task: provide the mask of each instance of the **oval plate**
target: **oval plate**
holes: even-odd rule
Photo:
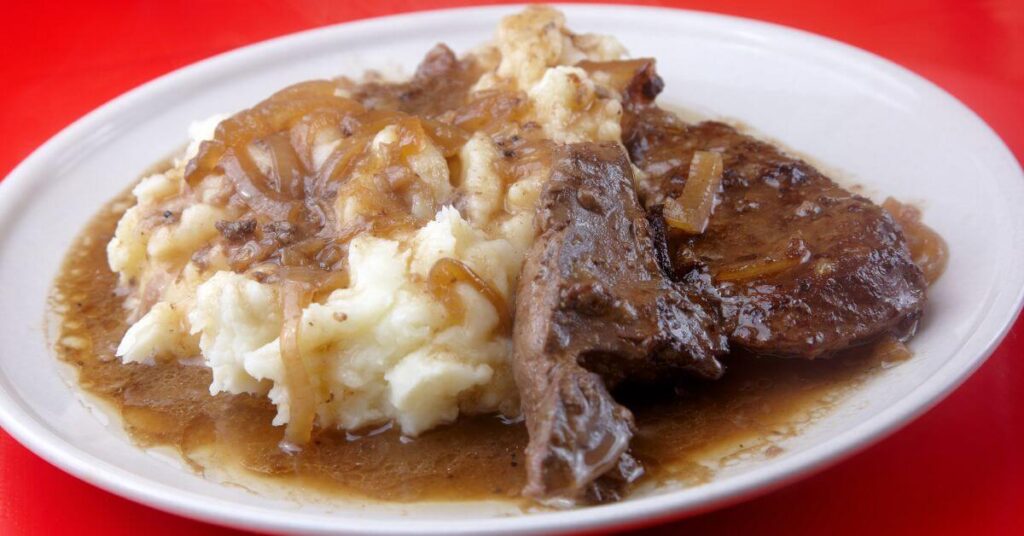
[[[246,107],[289,83],[311,78],[358,74],[368,68],[410,72],[428,48],[442,39],[460,52],[489,37],[499,18],[517,8],[476,8],[409,14],[317,29],[240,49],[184,68],[119,97],[66,128],[19,165],[0,186],[0,424],[27,447],[62,469],[114,493],[168,511],[212,522],[257,530],[314,533],[402,533],[431,534],[553,532],[633,524],[705,510],[776,487],[836,460],[893,431],[944,397],[985,360],[1020,311],[1024,281],[1024,188],[1020,167],[999,138],[971,111],[942,90],[902,68],[858,49],[804,32],[738,18],[664,9],[578,5],[562,7],[574,31],[615,34],[635,56],[656,56],[667,87],[661,101],[716,118],[734,118],[865,186],[868,193],[883,192],[925,207],[925,220],[945,237],[953,254],[946,274],[930,291],[929,311],[913,345],[916,357],[875,377],[784,447],[786,454],[771,460],[756,460],[720,470],[713,481],[692,488],[650,492],[621,503],[569,511],[508,515],[508,506],[456,503],[428,505],[317,504],[258,495],[195,476],[165,459],[132,446],[102,412],[90,411],[68,384],[48,348],[43,323],[47,293],[61,259],[75,234],[106,201],[125,188],[139,173],[181,145],[190,120]]]

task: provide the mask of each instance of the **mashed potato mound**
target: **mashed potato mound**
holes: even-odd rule
[[[453,286],[463,313],[454,323],[426,282],[439,259],[457,259],[510,305],[523,258],[534,239],[533,215],[546,170],[532,169],[510,178],[501,165],[508,154],[494,132],[475,131],[453,155],[423,136],[402,157],[418,188],[408,201],[409,215],[422,226],[383,234],[368,226],[349,240],[347,250],[348,283],[302,308],[297,343],[314,392],[316,425],[353,430],[393,422],[407,435],[415,435],[465,414],[495,413],[518,415],[518,396],[510,368],[511,334],[493,300],[464,281]],[[250,393],[268,396],[277,407],[276,425],[288,424],[295,393],[290,392],[281,339],[284,318],[281,286],[252,271],[234,271],[226,249],[223,223],[241,218],[232,184],[216,172],[196,184],[187,184],[188,165],[224,117],[215,117],[190,128],[191,145],[169,170],[146,177],[132,190],[137,203],[125,212],[108,247],[109,264],[131,296],[127,304],[134,321],[116,352],[126,363],[200,359],[212,371],[211,393]],[[570,33],[558,11],[535,7],[501,21],[495,40],[471,53],[483,71],[471,89],[478,94],[500,88],[521,92],[529,102],[523,124],[535,125],[550,142],[620,141],[621,103],[574,64],[582,60],[620,60],[625,50],[612,38]],[[386,153],[406,134],[389,125],[378,132],[338,193],[334,205],[339,225],[360,230],[379,210],[359,194],[378,187],[381,169],[394,165]],[[308,164],[319,171],[330,165],[340,135],[318,137]],[[271,153],[252,150],[254,165],[269,170]]]

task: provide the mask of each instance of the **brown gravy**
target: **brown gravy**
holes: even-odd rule
[[[301,452],[287,455],[278,448],[284,428],[270,425],[276,410],[264,396],[209,394],[210,372],[202,366],[122,364],[113,354],[127,327],[121,298],[115,290],[117,278],[108,268],[105,247],[131,197],[123,195],[98,214],[73,244],[54,287],[53,309],[62,313],[56,347],[60,359],[76,369],[80,387],[120,414],[125,431],[141,447],[171,447],[199,473],[211,468],[232,467],[279,487],[344,496],[393,501],[495,499],[517,500],[525,479],[522,457],[528,439],[523,423],[507,423],[493,416],[469,417],[409,440],[387,427],[357,434],[321,429]],[[634,410],[639,429],[632,448],[648,470],[648,481],[674,481],[688,486],[709,480],[716,469],[741,456],[773,457],[783,452],[775,441],[799,433],[803,426],[828,412],[842,396],[888,363],[907,358],[906,352],[884,343],[831,360],[772,360],[733,355],[726,360],[729,371],[722,380],[661,389],[621,393],[622,399]]]

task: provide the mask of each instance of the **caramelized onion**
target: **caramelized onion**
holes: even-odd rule
[[[286,221],[292,219],[295,206],[293,202],[270,187],[267,183],[266,178],[252,161],[247,149],[230,148],[220,160],[220,165],[225,174],[232,183],[236,191],[253,212],[271,221]]]
[[[372,231],[385,234],[421,223],[411,212],[412,206],[428,208],[440,200],[433,199],[433,189],[411,170],[408,159],[424,150],[424,144],[433,143],[448,157],[456,154],[469,135],[456,126],[394,110],[368,109],[354,100],[339,96],[337,81],[311,81],[286,88],[266,100],[219,123],[213,140],[202,143],[198,154],[187,164],[187,183],[195,187],[205,176],[215,173],[223,174],[234,189],[230,201],[243,205],[247,212],[234,216],[239,220],[253,220],[258,228],[249,236],[229,244],[228,255],[232,270],[243,271],[256,264],[275,263],[284,267],[315,266],[327,271],[342,267],[344,246],[357,232]],[[358,197],[360,217],[344,222],[337,221],[335,203],[339,195]],[[396,129],[397,138],[372,159],[367,159],[368,148],[379,133],[390,126]],[[313,160],[318,144],[330,144],[330,152],[320,166]]]
[[[651,58],[638,58],[629,60],[599,61],[583,60],[576,65],[592,76],[599,73],[607,77],[602,83],[624,94],[639,88],[631,87],[636,83],[653,78],[655,60]],[[648,99],[653,99],[655,95],[650,95]],[[649,75],[646,71],[650,71]]]
[[[497,290],[462,262],[455,259],[446,257],[439,260],[432,266],[428,276],[428,289],[435,298],[442,303],[452,319],[453,324],[461,322],[465,314],[465,310],[461,300],[455,291],[456,285],[460,283],[468,284],[477,292],[487,299],[495,309],[499,317],[499,322],[497,328],[501,331],[507,331],[511,326],[511,320],[509,308],[505,300]]]
[[[290,142],[289,132],[278,132],[259,141],[271,156],[271,177],[275,191],[292,199],[300,198],[304,195],[303,177],[307,176],[309,172]]]
[[[354,114],[363,111],[362,106],[354,101],[335,95],[337,85],[332,81],[318,80],[293,85],[278,92],[256,106],[238,113],[222,121],[217,127],[213,140],[201,144],[199,154],[187,165],[185,178],[189,185],[195,185],[204,177],[215,170],[221,157],[230,148],[238,149],[247,146],[256,139],[293,127],[308,115],[316,113],[335,113]]]
[[[514,92],[506,90],[485,90],[475,94],[472,100],[458,109],[454,116],[454,123],[457,127],[470,131],[476,131],[493,132],[499,130],[509,123],[522,117],[526,113],[528,98],[521,92]]]
[[[331,154],[320,170],[317,182],[319,189],[325,189],[326,185],[350,174],[352,165],[356,159],[364,153],[372,139],[372,135],[366,134],[352,136],[342,141],[339,145]]]
[[[914,262],[922,271],[928,284],[932,284],[944,273],[948,260],[948,246],[939,234],[929,227],[921,222],[921,213],[919,209],[910,205],[901,203],[890,196],[882,205],[883,209],[889,212],[901,227],[905,236],[911,256]]]
[[[314,422],[316,405],[316,395],[307,369],[302,357],[299,342],[303,307],[308,303],[310,292],[307,284],[286,279],[281,286],[281,303],[284,322],[280,334],[280,348],[284,369],[285,381],[289,394],[289,421],[286,427],[281,445],[283,449],[294,451],[310,440]]]
[[[747,281],[777,274],[798,266],[803,262],[800,258],[786,258],[778,259],[771,258],[747,263],[738,263],[725,266],[714,273],[714,280],[722,282],[736,282]]]
[[[899,339],[891,335],[886,335],[873,344],[873,352],[876,358],[884,364],[890,364],[904,361],[912,357],[912,351],[908,348],[906,344]]]
[[[666,200],[664,211],[665,222],[671,227],[690,234],[702,234],[706,228],[715,207],[716,196],[721,186],[723,167],[722,156],[717,153],[706,151],[696,151],[692,158],[686,183],[679,198]]]
[[[297,153],[306,168],[311,170],[316,168],[313,158],[316,142],[339,140],[344,137],[341,127],[345,114],[342,110],[322,110],[317,113],[304,116],[290,131],[290,141]],[[327,140],[321,140],[326,135]]]
[[[796,267],[811,260],[813,255],[805,241],[798,234],[791,237],[783,243],[778,244],[775,249],[781,252],[757,260],[737,262],[720,267],[714,273],[714,280],[721,282],[743,282],[776,275]]]
[[[450,125],[437,121],[425,118],[420,118],[420,122],[425,131],[439,148],[446,158],[450,158],[456,155],[461,147],[468,141],[469,135],[466,131],[458,127]]]

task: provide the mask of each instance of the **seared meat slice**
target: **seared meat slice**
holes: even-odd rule
[[[912,335],[924,304],[926,282],[911,257],[901,230],[888,213],[864,197],[850,193],[806,163],[718,122],[688,125],[669,112],[642,102],[635,92],[624,121],[624,140],[633,162],[648,175],[639,188],[645,206],[653,207],[679,195],[687,177],[687,170],[694,151],[714,151],[723,154],[724,171],[720,201],[704,233],[696,236],[672,236],[672,258],[677,270],[684,272],[696,266],[708,267],[723,298],[725,325],[731,343],[761,354],[813,358],[868,341],[890,332],[902,337]]]
[[[648,379],[678,371],[716,379],[723,371],[715,357],[725,351],[725,338],[718,332],[719,314],[717,298],[709,289],[709,279],[695,272],[682,283],[670,282],[659,264],[656,235],[636,197],[630,165],[620,146],[612,144],[578,144],[557,150],[551,176],[542,194],[536,222],[540,233],[521,272],[514,326],[514,368],[531,440],[527,452],[528,485],[523,493],[537,498],[598,501],[616,498],[621,486],[643,472],[627,451],[634,429],[632,414],[613,400],[608,389],[623,379]]]

